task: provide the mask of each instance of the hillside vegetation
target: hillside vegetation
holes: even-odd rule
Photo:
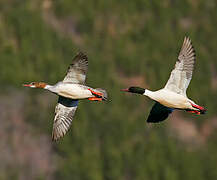
[[[216,139],[217,117],[217,38],[216,34],[217,24],[216,12],[217,8],[217,2],[213,0],[187,0],[179,1],[175,0],[153,1],[141,0],[128,1],[72,0],[57,1],[47,0],[0,1],[0,108],[0,134],[1,138],[0,147],[0,179],[55,179],[96,180],[156,180],[163,179],[168,180],[217,179],[217,151]],[[134,85],[155,90],[162,88],[166,82],[173,67],[185,36],[190,36],[196,51],[197,61],[192,81],[188,90],[188,94],[194,101],[208,109],[208,113],[203,116],[198,116],[187,113],[177,112],[160,124],[151,125],[146,123],[146,119],[153,104],[148,98],[121,93],[119,89]],[[87,84],[93,87],[101,87],[108,90],[110,101],[103,103],[85,100],[80,102],[71,129],[64,138],[57,143],[51,142],[51,133],[57,96],[41,90],[23,88],[22,83],[36,81],[42,81],[52,84],[62,80],[73,57],[79,51],[85,52],[89,58],[89,67],[87,79]]]

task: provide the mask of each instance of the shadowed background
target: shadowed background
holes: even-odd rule
[[[217,179],[217,151],[216,137],[217,119],[217,38],[216,34],[217,24],[216,12],[217,4],[216,0],[185,0],[181,1],[175,0],[153,1],[141,0],[128,1],[76,0],[53,1],[49,0],[10,0],[0,2],[0,140],[0,179],[64,179],[87,180],[168,180]],[[203,116],[193,115],[189,113],[175,112],[164,122],[152,125],[145,122],[153,103],[149,98],[121,93],[119,89],[134,85],[157,90],[164,86],[175,63],[185,35],[190,36],[196,51],[196,64],[194,74],[187,93],[194,101],[208,109],[208,113]],[[80,102],[70,130],[64,138],[57,143],[51,142],[51,134],[54,115],[54,110],[57,100],[55,95],[41,90],[24,88],[21,84],[32,81],[42,81],[52,84],[62,80],[73,57],[80,49],[89,56],[89,69],[87,79],[87,84],[93,87],[101,87],[108,90],[110,101],[104,103],[85,100]]]

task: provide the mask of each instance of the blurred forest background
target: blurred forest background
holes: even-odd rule
[[[135,0],[131,1],[75,0],[0,0],[0,7],[0,144],[0,180],[9,179],[40,180],[44,179],[103,180],[198,180],[217,179],[217,110],[217,38],[216,34],[217,26],[217,0],[162,0]],[[192,81],[188,90],[188,94],[194,101],[208,109],[208,113],[204,117],[178,111],[174,113],[164,122],[152,125],[145,122],[153,103],[149,98],[121,93],[119,89],[134,85],[157,90],[164,86],[174,65],[185,35],[190,36],[196,51],[197,61]],[[97,102],[81,101],[70,130],[64,138],[57,143],[51,142],[51,134],[54,115],[54,110],[57,100],[56,96],[48,92],[36,89],[30,89],[22,87],[23,83],[34,81],[42,81],[52,84],[62,80],[73,56],[80,50],[88,54],[89,60],[89,69],[87,79],[87,84],[93,87],[102,87],[108,90],[111,101],[103,103]]]

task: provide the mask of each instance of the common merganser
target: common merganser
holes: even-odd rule
[[[76,110],[78,105],[78,100],[83,99],[88,99],[92,101],[100,101],[107,100],[107,95],[106,91],[100,88],[95,89],[85,85],[86,74],[88,69],[88,60],[87,56],[80,52],[74,57],[72,64],[69,67],[66,75],[63,81],[59,82],[54,85],[49,85],[43,82],[33,82],[29,84],[24,84],[23,86],[34,88],[40,88],[45,89],[49,91],[58,95],[59,96],[58,103],[55,109],[55,116],[53,126],[52,136],[52,140],[56,141],[65,135],[69,129],[73,119]]]
[[[150,90],[138,87],[132,87],[125,89],[121,90],[127,92],[135,93],[147,96],[156,102],[152,108],[147,121],[153,123],[159,122],[165,120],[173,110],[178,109],[187,111],[193,113],[198,114],[205,114],[206,110],[205,108],[198,105],[187,97],[186,91],[191,80],[195,62],[196,59],[195,52],[189,37],[185,37],[183,44],[174,68],[171,73],[170,77],[165,87],[157,91],[150,91]]]

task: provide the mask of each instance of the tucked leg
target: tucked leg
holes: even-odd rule
[[[201,114],[200,111],[194,110],[185,110],[188,112],[193,113],[199,115]]]
[[[89,98],[88,99],[88,100],[93,101],[102,101],[102,98],[95,97],[91,97]]]
[[[103,96],[103,94],[99,92],[96,92],[90,89],[87,90],[91,91],[92,94],[99,98]]]

